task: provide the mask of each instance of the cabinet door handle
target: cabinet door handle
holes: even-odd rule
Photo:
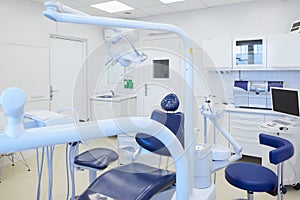
[[[148,92],[149,88],[147,83],[146,82],[144,86],[145,96],[149,95],[148,94]]]

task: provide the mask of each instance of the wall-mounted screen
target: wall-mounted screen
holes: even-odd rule
[[[283,113],[288,115],[297,116],[299,117],[300,116],[299,107],[299,90],[295,89],[279,88],[271,88],[271,94],[272,106],[272,110],[278,112]]]

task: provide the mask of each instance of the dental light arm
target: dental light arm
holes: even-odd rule
[[[10,137],[12,138],[16,138],[20,136],[25,130],[23,124],[23,120],[24,106],[26,102],[26,96],[24,92],[20,89],[15,87],[11,87],[2,92],[1,97],[1,102],[2,108],[4,113],[7,118],[7,123],[5,129],[5,134]]]
[[[167,31],[175,33],[180,37],[183,42],[185,55],[184,66],[184,72],[185,84],[184,88],[185,94],[184,106],[185,120],[185,145],[188,158],[188,162],[191,169],[188,169],[189,173],[186,178],[190,179],[186,184],[188,185],[189,191],[187,191],[180,189],[178,192],[182,194],[185,193],[192,195],[193,191],[192,183],[193,171],[192,167],[193,165],[193,153],[195,145],[194,134],[194,124],[193,120],[189,120],[193,117],[194,108],[193,110],[193,104],[189,102],[194,99],[193,92],[193,74],[192,57],[190,51],[190,43],[187,34],[183,30],[176,26],[168,24],[157,23],[131,20],[111,18],[95,16],[87,16],[75,14],[66,13],[62,13],[57,10],[57,4],[54,2],[46,2],[45,5],[46,9],[43,14],[50,19],[54,21],[69,23],[83,24],[96,25],[106,27],[130,28],[137,29],[155,30],[162,31]],[[187,198],[176,198],[179,199],[189,199]]]
[[[227,131],[218,123],[217,118],[218,118],[220,113],[213,113],[208,103],[204,103],[200,108],[200,111],[202,115],[210,120],[211,122],[217,129],[233,147],[234,152],[235,154],[230,157],[226,162],[215,162],[213,167],[213,171],[216,171],[226,166],[230,163],[238,160],[242,157],[241,152],[242,152],[242,148]]]
[[[52,6],[52,8],[57,10],[58,12],[65,13],[69,13],[76,14],[80,15],[89,16],[88,14],[84,13],[72,8],[62,4],[58,2],[49,2],[48,4],[50,9]]]

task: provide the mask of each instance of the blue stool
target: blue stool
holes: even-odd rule
[[[272,164],[277,165],[277,175],[271,170],[263,166],[256,164],[251,163],[241,162],[234,163],[226,167],[225,172],[225,177],[228,182],[232,185],[236,187],[247,191],[248,200],[253,200],[253,192],[267,192],[275,196],[278,195],[276,199],[283,199],[284,188],[283,183],[283,175],[282,171],[283,167],[283,162],[287,160],[293,156],[294,152],[294,148],[291,142],[282,138],[264,134],[259,135],[260,144],[262,144],[276,148],[276,149],[269,151],[269,159]]]

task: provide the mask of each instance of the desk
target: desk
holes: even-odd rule
[[[267,134],[278,136],[279,136],[288,140],[294,145],[294,150],[295,152],[293,157],[285,162],[283,166],[284,180],[284,185],[292,185],[300,183],[300,151],[300,124],[298,123],[291,122],[282,120],[272,120],[274,121],[270,121],[262,123],[259,127],[259,129],[263,132]],[[268,151],[264,151],[266,152],[263,152],[262,161],[262,165],[267,167],[271,169],[276,173],[276,169],[275,165],[274,165],[269,162],[269,158]],[[271,151],[271,148],[267,149]]]
[[[229,126],[228,131],[243,148],[242,154],[244,155],[262,158],[262,152],[265,152],[266,150],[265,146],[259,144],[258,136],[261,132],[258,127],[263,123],[269,121],[283,119],[284,115],[274,112],[270,110],[257,109],[237,108],[226,108],[225,111],[229,113]]]

